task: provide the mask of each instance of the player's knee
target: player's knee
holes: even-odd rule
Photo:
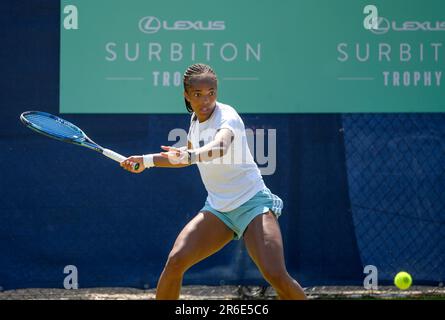
[[[183,273],[188,269],[189,265],[187,255],[179,251],[180,252],[172,252],[170,253],[165,266],[165,270],[167,271],[178,275]]]

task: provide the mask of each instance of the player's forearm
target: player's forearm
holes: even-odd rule
[[[205,162],[214,160],[223,156],[226,154],[228,148],[224,146],[222,142],[218,142],[214,141],[200,148],[196,149],[193,150],[197,162]]]
[[[222,157],[227,153],[231,143],[231,136],[222,136],[207,144],[200,148],[193,150],[197,162],[206,161],[210,161]]]
[[[174,164],[170,162],[168,158],[163,157],[159,154],[152,154],[150,155],[145,155],[144,158],[144,165],[150,167],[174,168],[179,168],[186,167],[189,165],[187,164]],[[149,158],[152,157],[151,159]]]
[[[200,148],[194,149],[190,149],[192,145],[189,141],[187,147],[181,147],[181,148],[165,146],[161,146],[161,148],[167,151],[160,154],[160,157],[166,158],[158,162],[154,163],[154,155],[150,155],[144,156],[144,165],[152,166],[181,167],[197,163],[198,162],[207,162],[222,157],[227,153],[233,139],[233,133],[228,129],[221,129],[215,136],[214,140]]]
[[[160,154],[156,154],[154,157],[154,163],[155,167],[174,168],[179,168],[186,167],[189,165],[187,164],[175,164],[171,163],[169,159],[161,156]]]

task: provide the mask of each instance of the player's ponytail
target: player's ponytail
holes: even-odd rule
[[[217,82],[217,79],[216,74],[212,68],[206,64],[198,63],[199,64],[194,64],[187,68],[186,72],[184,74],[183,78],[184,90],[188,91],[187,90],[191,85],[191,80],[196,77],[208,74]],[[186,109],[189,113],[193,113],[193,110],[189,102],[184,97]]]

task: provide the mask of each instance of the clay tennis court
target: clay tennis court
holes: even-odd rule
[[[12,290],[0,292],[0,300],[153,300],[155,297],[155,289],[144,290],[131,288],[91,288],[87,289],[70,290],[60,289],[28,289]],[[376,290],[365,290],[360,287],[333,286],[327,287],[316,287],[304,288],[309,300],[330,299],[380,299],[387,300],[412,299],[445,300],[445,287],[414,286],[406,291],[401,291],[392,286],[383,286]],[[273,289],[269,287],[249,286],[251,287],[231,286],[185,286],[180,297],[181,300],[270,300],[277,299],[277,295]]]

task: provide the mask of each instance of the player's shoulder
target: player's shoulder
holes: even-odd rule
[[[218,107],[223,118],[233,118],[240,119],[240,117],[238,113],[235,108],[230,105],[219,102],[217,102]]]
[[[225,112],[230,112],[228,113],[232,112],[237,113],[234,107],[232,107],[232,106],[218,101],[217,104],[221,110]]]

